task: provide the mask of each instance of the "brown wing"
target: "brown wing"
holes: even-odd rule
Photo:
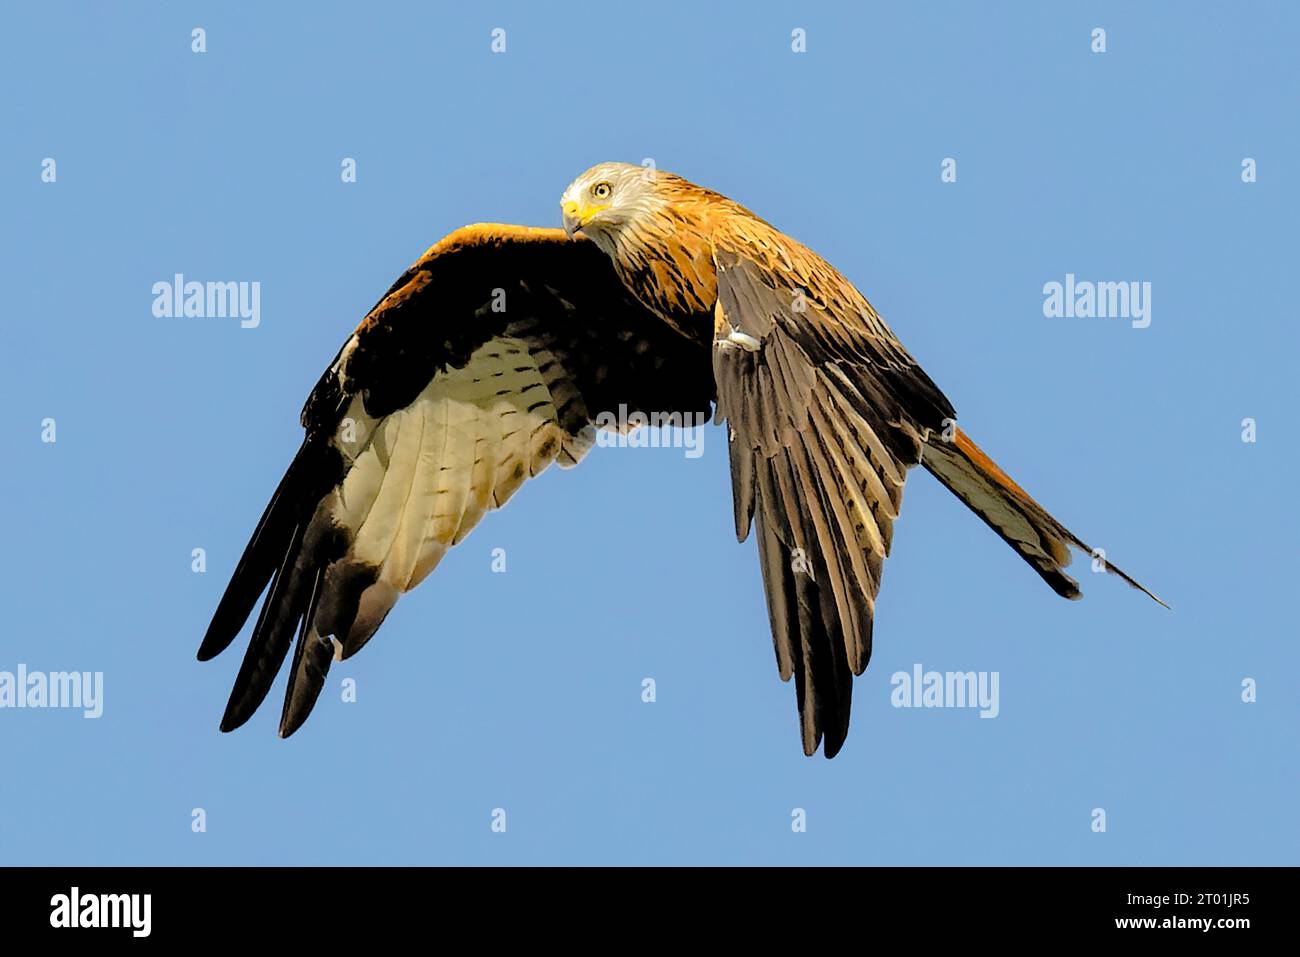
[[[713,359],[720,419],[728,420],[737,536],[743,541],[754,519],[779,671],[783,680],[795,677],[805,754],[811,755],[824,739],[824,755],[832,758],[843,744],[848,729],[853,676],[864,671],[871,653],[873,611],[908,468],[919,463],[924,436],[954,414],[948,401],[910,357],[859,293],[818,257],[762,224],[745,224],[760,236],[719,245],[715,253],[719,295]]]
[[[490,509],[502,506],[524,481],[557,460],[562,467],[576,464],[593,443],[595,417],[616,410],[709,414],[714,393],[708,351],[676,334],[627,295],[605,256],[586,240],[568,240],[561,230],[478,224],[452,233],[413,264],[360,324],[316,386],[301,413],[306,438],[274,495],[236,568],[198,653],[202,661],[217,655],[235,639],[264,588],[267,593],[220,727],[228,731],[243,724],[261,704],[285,658],[295,630],[299,634],[280,724],[281,736],[292,734],[310,714],[333,656],[348,658],[369,640],[401,593],[417,585]]]

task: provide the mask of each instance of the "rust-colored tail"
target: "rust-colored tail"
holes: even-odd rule
[[[1091,555],[1093,550],[1059,522],[1016,483],[963,432],[955,428],[951,440],[932,433],[924,450],[922,464],[1032,566],[1057,593],[1072,600],[1082,597],[1077,581],[1062,571],[1071,562],[1070,545],[1074,546]],[[1104,568],[1165,607],[1170,607],[1140,583],[1106,560]]]

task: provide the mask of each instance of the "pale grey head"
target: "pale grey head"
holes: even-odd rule
[[[650,167],[616,162],[606,162],[595,165],[575,178],[564,191],[561,201],[564,229],[571,237],[580,232],[592,240],[607,253],[612,253],[618,233],[629,224],[650,213],[665,202],[655,188],[657,179],[667,176]]]

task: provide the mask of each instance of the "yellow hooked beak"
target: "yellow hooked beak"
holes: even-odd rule
[[[593,217],[601,211],[608,208],[608,204],[602,205],[585,205],[573,200],[563,200],[561,206],[563,227],[567,235],[571,238],[579,231],[590,222]]]

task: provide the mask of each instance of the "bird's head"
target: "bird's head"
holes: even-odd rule
[[[564,230],[571,237],[580,231],[604,248],[611,245],[618,232],[640,217],[653,211],[662,201],[656,188],[658,179],[670,176],[649,167],[607,161],[592,167],[577,177],[566,189],[560,199]]]

